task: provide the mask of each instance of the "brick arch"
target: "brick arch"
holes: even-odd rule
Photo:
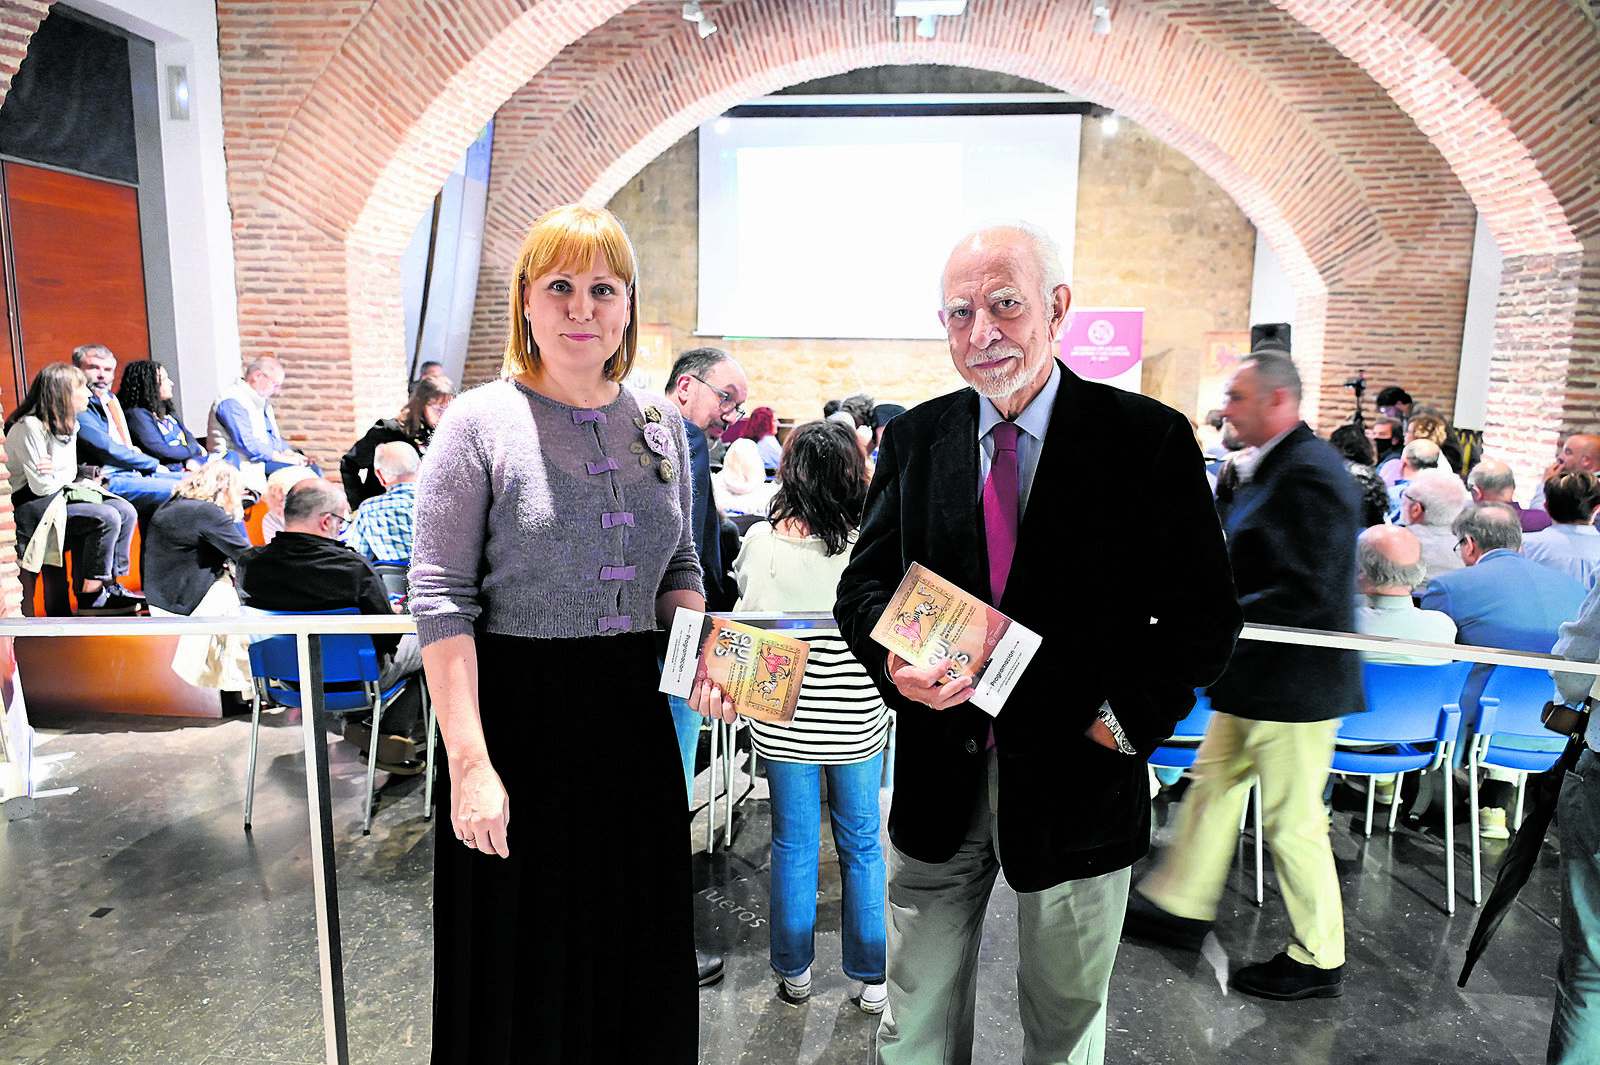
[[[1600,155],[1600,126],[1592,118],[1600,101],[1600,27],[1561,0],[1477,5],[1470,19],[1425,0],[1273,0],[1366,69],[1437,147],[1461,181],[1505,255],[1484,430],[1486,443],[1511,461],[1523,482],[1543,468],[1562,432],[1597,421],[1600,386],[1600,187],[1594,180],[1594,159]]]
[[[1118,11],[1112,38],[1094,38],[1074,5],[1017,2],[974,19],[942,21],[939,40],[921,42],[892,20],[812,20],[796,5],[744,0],[715,16],[738,47],[719,48],[672,30],[673,13],[636,8],[564,52],[506,104],[496,158],[473,362],[487,371],[498,348],[499,275],[529,215],[543,205],[581,197],[600,202],[680,136],[733,103],[802,80],[881,63],[942,63],[994,70],[1042,81],[1116,107],[1183,152],[1228,190],[1285,261],[1300,295],[1296,351],[1325,389],[1310,402],[1339,397],[1350,364],[1429,363],[1436,386],[1432,401],[1448,404],[1453,395],[1470,234],[1470,208],[1440,157],[1358,68],[1281,12],[1238,9],[1257,37],[1277,37],[1278,49],[1264,57],[1224,46],[1226,39],[1181,26],[1172,4]],[[1335,86],[1342,106],[1363,118],[1345,142],[1329,135],[1283,86],[1286,55]],[[1379,190],[1349,159],[1364,137],[1381,136],[1401,160]],[[1455,276],[1454,322],[1421,277],[1443,264]],[[1226,86],[1226,107],[1184,87]],[[1396,312],[1375,330],[1367,312],[1376,303]],[[1339,352],[1338,364],[1319,374],[1324,350]]]

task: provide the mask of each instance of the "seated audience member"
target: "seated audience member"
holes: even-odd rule
[[[830,399],[823,404],[822,413],[823,420],[830,419],[833,415],[839,411],[843,401],[839,399]]]
[[[1537,532],[1550,526],[1551,522],[1550,516],[1541,509],[1524,509],[1514,501],[1515,479],[1511,469],[1505,462],[1486,456],[1469,472],[1466,481],[1474,503],[1498,502],[1507,504],[1517,512],[1523,534]]]
[[[1459,475],[1461,471],[1462,456],[1448,422],[1439,414],[1417,408],[1406,424],[1406,438],[1408,443],[1426,439],[1439,447],[1444,460],[1448,462],[1451,469]]]
[[[185,475],[171,498],[154,511],[142,547],[142,580],[152,616],[228,617],[240,614],[240,599],[227,567],[252,546],[241,528],[243,486],[241,472],[220,457]],[[191,685],[243,693],[251,689],[247,636],[185,634],[179,638],[172,664],[173,671]]]
[[[343,540],[348,546],[374,562],[410,562],[415,516],[415,483],[420,466],[420,457],[410,443],[403,441],[389,441],[378,445],[373,456],[373,473],[384,490],[382,494],[370,497],[361,504],[344,533]]]
[[[166,470],[181,473],[200,468],[206,457],[206,451],[176,416],[173,400],[174,389],[172,380],[164,366],[153,360],[135,360],[124,368],[117,396],[135,447],[158,460]]]
[[[1437,469],[1442,455],[1438,447],[1430,441],[1413,441],[1405,446],[1401,452],[1399,473],[1389,488],[1390,513],[1389,520],[1397,523],[1400,519],[1400,498],[1405,486],[1423,469]]]
[[[1453,619],[1442,611],[1418,609],[1413,600],[1413,592],[1426,576],[1419,543],[1411,530],[1400,526],[1378,525],[1362,531],[1357,544],[1357,584],[1362,597],[1356,611],[1356,630],[1360,634],[1447,643],[1456,642],[1457,628]],[[1409,653],[1362,651],[1364,661],[1409,664],[1437,664],[1441,659]]]
[[[1600,477],[1588,472],[1559,474],[1545,483],[1546,510],[1552,524],[1544,530],[1524,536],[1522,552],[1525,558],[1568,574],[1578,580],[1587,588],[1594,586],[1596,573],[1600,566],[1600,531],[1593,524],[1596,509],[1600,507]]]
[[[1421,603],[1424,610],[1437,610],[1450,616],[1457,625],[1459,643],[1547,654],[1556,641],[1560,624],[1578,616],[1586,590],[1575,578],[1521,557],[1522,533],[1516,512],[1504,503],[1489,503],[1465,509],[1452,524],[1464,568],[1431,577]],[[1480,790],[1480,827],[1486,838],[1506,838],[1505,807],[1510,788],[1493,786]],[[1479,698],[1492,666],[1476,664],[1462,692],[1463,732],[1457,751],[1464,751],[1477,722]]]
[[[1398,476],[1400,454],[1405,442],[1403,434],[1404,427],[1402,421],[1386,416],[1379,416],[1367,431],[1373,443],[1376,455],[1375,466],[1388,484],[1392,484],[1394,478]]]
[[[239,591],[247,607],[275,611],[318,612],[356,607],[363,614],[388,615],[394,612],[382,578],[367,560],[338,541],[339,531],[349,511],[342,486],[318,477],[295,484],[284,500],[284,530],[265,546],[252,548],[239,557]],[[379,768],[398,774],[415,774],[423,768],[416,755],[419,742],[425,742],[421,701],[421,654],[415,633],[372,635],[380,662],[380,686],[385,689],[407,677],[406,691],[384,712],[377,756]],[[344,737],[366,752],[372,743],[370,719],[346,722]]]
[[[1411,531],[1401,526],[1379,525],[1365,529],[1357,540],[1357,585],[1361,594],[1356,611],[1356,632],[1367,635],[1453,644],[1457,638],[1454,620],[1439,611],[1417,609],[1412,597],[1414,588],[1425,578],[1420,545]],[[1362,659],[1366,662],[1433,665],[1447,660],[1405,652],[1361,651]],[[1385,774],[1373,778],[1376,801],[1388,805],[1395,797],[1395,774]]]
[[[874,398],[865,393],[856,393],[844,398],[841,402],[841,409],[847,412],[852,416],[856,427],[872,425],[872,414],[875,404]]]
[[[419,456],[425,453],[437,425],[454,396],[454,386],[448,378],[436,375],[419,379],[413,386],[407,401],[394,418],[378,420],[340,459],[340,475],[350,506],[357,509],[365,499],[380,495],[384,489],[373,473],[375,449],[383,443],[401,441],[410,444]]]
[[[1410,415],[1413,402],[1411,395],[1400,386],[1387,386],[1378,392],[1375,401],[1376,408],[1380,414],[1395,420],[1403,424]]]
[[[1421,545],[1426,574],[1416,591],[1420,596],[1437,576],[1462,567],[1463,562],[1456,550],[1458,535],[1452,532],[1452,522],[1470,503],[1470,498],[1460,478],[1443,469],[1426,469],[1418,472],[1401,491],[1401,523],[1410,528]]]
[[[755,441],[748,438],[733,441],[726,451],[721,469],[712,476],[714,501],[717,508],[725,514],[765,513],[775,487],[766,480],[766,472]]]
[[[1545,508],[1544,494],[1546,482],[1561,473],[1588,472],[1600,474],[1600,429],[1584,428],[1566,437],[1558,447],[1556,456],[1544,472],[1530,502],[1530,508],[1541,510]]]
[[[73,567],[78,614],[132,614],[141,602],[123,591],[116,578],[129,572],[131,542],[137,519],[131,503],[105,489],[78,481],[79,416],[91,399],[85,373],[64,363],[48,363],[38,372],[19,406],[6,420],[5,445],[19,565],[24,577],[24,603],[32,604],[33,580],[45,565],[63,565],[62,551],[69,546],[74,550]]]
[[[82,345],[72,352],[72,363],[84,373],[91,394],[88,406],[78,415],[79,431],[78,451],[80,463],[100,467],[107,486],[134,506],[140,521],[146,521],[156,507],[170,497],[180,475],[166,469],[155,458],[134,446],[127,419],[112,389],[117,363],[114,354],[103,345]]]
[[[781,456],[782,446],[776,435],[777,425],[775,411],[770,407],[762,406],[754,409],[746,420],[745,436],[754,441],[760,455],[764,468],[769,472],[776,470]],[[724,439],[729,438],[724,432]]]
[[[267,477],[277,470],[289,466],[308,466],[320,476],[320,470],[286,442],[279,430],[271,405],[271,398],[281,389],[285,376],[284,366],[275,356],[260,356],[248,364],[242,377],[224,390],[211,409],[208,428],[212,448],[223,452],[245,475],[246,488],[263,492]]]
[[[1389,508],[1387,488],[1374,467],[1375,455],[1371,441],[1359,426],[1348,424],[1337,427],[1330,435],[1329,441],[1345,460],[1346,467],[1361,489],[1361,504],[1360,521],[1363,528],[1383,523]]]
[[[287,494],[294,485],[317,476],[311,468],[304,466],[288,466],[278,470],[268,477],[262,500],[268,510],[262,521],[263,543],[270,543],[276,535],[284,530],[284,502]]]

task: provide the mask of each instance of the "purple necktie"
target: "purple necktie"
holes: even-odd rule
[[[1018,428],[1013,422],[1000,421],[990,431],[994,452],[989,475],[982,492],[982,504],[989,560],[992,603],[998,605],[1004,592],[1016,545],[1018,524],[1018,475],[1017,448]]]

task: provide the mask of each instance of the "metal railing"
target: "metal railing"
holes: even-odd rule
[[[328,783],[327,734],[317,723],[325,707],[321,663],[321,636],[331,634],[399,634],[415,632],[414,619],[404,615],[277,615],[233,618],[0,618],[0,637],[215,635],[291,635],[296,637],[300,670],[309,711],[301,715],[307,767],[306,779],[326,1055],[328,1065],[348,1065],[349,1057],[332,813]],[[1326,647],[1579,673],[1600,677],[1600,663],[1571,662],[1553,655],[1317,630],[1246,624],[1241,639]],[[827,612],[721,614],[752,626],[803,631],[837,627]],[[11,736],[12,744],[28,745],[29,737]]]

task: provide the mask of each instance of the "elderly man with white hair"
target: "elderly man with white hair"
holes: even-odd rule
[[[1407,526],[1421,544],[1422,559],[1426,567],[1426,578],[1415,588],[1415,594],[1422,595],[1431,579],[1443,573],[1462,568],[1463,563],[1455,549],[1457,538],[1451,530],[1451,523],[1472,501],[1461,479],[1447,469],[1420,470],[1402,490],[1400,502],[1400,524]]]
[[[407,441],[391,441],[378,445],[374,452],[373,473],[385,492],[363,501],[343,533],[343,541],[373,562],[408,562],[411,555],[415,516],[415,483],[420,467],[420,457],[414,446]]]

